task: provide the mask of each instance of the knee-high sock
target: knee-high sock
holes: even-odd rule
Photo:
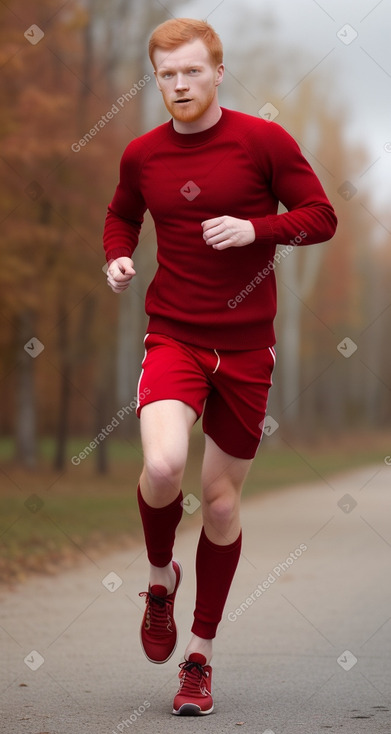
[[[225,604],[240,556],[242,537],[241,531],[235,542],[225,546],[215,544],[207,538],[204,528],[202,528],[196,555],[196,577],[197,581],[196,602],[194,614],[194,620],[191,631],[198,636],[205,639],[215,638],[217,627],[222,617]]]
[[[137,496],[141,518],[143,526],[146,546],[148,558],[151,564],[158,567],[165,567],[171,562],[176,529],[181,519],[183,510],[182,504],[183,496],[181,490],[179,494],[169,505],[159,508],[153,508],[146,503],[141,493],[140,486],[137,487]]]

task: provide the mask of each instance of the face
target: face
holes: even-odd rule
[[[184,123],[193,122],[201,118],[217,98],[217,87],[222,81],[224,68],[222,64],[217,67],[211,61],[208,50],[201,39],[197,39],[192,42],[183,44],[172,51],[156,49],[154,56],[156,81],[159,89],[162,93],[165,105],[174,119]]]

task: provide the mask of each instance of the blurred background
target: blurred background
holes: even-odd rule
[[[140,537],[134,493],[142,463],[135,404],[145,328],[144,296],[157,264],[154,225],[147,214],[134,258],[137,275],[128,291],[117,297],[106,286],[102,233],[106,210],[116,187],[120,157],[129,141],[168,119],[147,57],[147,39],[155,26],[173,16],[207,19],[222,37],[227,75],[220,89],[221,105],[276,120],[294,136],[322,183],[340,219],[337,234],[330,243],[297,249],[275,268],[278,281],[277,362],[269,404],[268,428],[245,490],[249,493],[306,480],[326,481],[330,473],[368,462],[384,461],[391,452],[390,339],[391,214],[390,205],[391,132],[389,108],[391,65],[389,50],[390,6],[385,0],[285,0],[159,1],[43,0],[38,4],[8,0],[0,5],[2,115],[0,131],[2,266],[0,270],[1,377],[0,470],[2,506],[0,567],[7,582],[44,569],[51,571],[90,552]],[[198,496],[203,437],[198,424],[192,437],[184,490]]]

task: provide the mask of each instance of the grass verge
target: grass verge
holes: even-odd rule
[[[88,557],[96,557],[116,547],[133,545],[143,541],[135,492],[142,464],[140,443],[110,440],[110,474],[97,476],[92,453],[76,467],[70,459],[79,453],[86,443],[82,440],[70,442],[66,471],[60,473],[53,470],[51,464],[54,449],[53,442],[47,439],[40,443],[42,459],[39,469],[28,472],[18,467],[12,460],[12,443],[0,441],[1,477],[0,495],[2,508],[0,530],[0,580],[8,585],[22,580],[33,573],[56,573],[59,569],[72,566]],[[378,435],[346,437],[334,443],[311,446],[302,446],[282,440],[278,445],[265,438],[245,484],[244,497],[305,482],[327,482],[336,474],[370,464],[382,464],[391,451],[390,436]],[[195,429],[191,439],[189,456],[183,483],[183,495],[191,493],[200,499],[200,474],[203,450],[203,435]],[[200,522],[200,514],[198,510],[193,516],[185,512],[181,526],[185,529],[187,523]]]

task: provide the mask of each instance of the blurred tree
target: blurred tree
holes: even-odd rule
[[[363,327],[360,334],[360,343],[365,377],[360,394],[366,416],[370,425],[380,429],[389,426],[391,410],[390,392],[391,388],[391,353],[389,335],[390,312],[391,308],[389,295],[390,291],[391,269],[391,230],[382,223],[387,221],[388,217],[384,211],[384,217],[371,223],[371,238],[367,241],[362,260],[362,306],[364,317]],[[368,229],[368,214],[365,209],[361,209],[362,224]]]
[[[246,36],[246,55],[236,56],[233,48],[225,48],[230,103],[255,116],[265,103],[271,102],[279,113],[275,120],[292,134],[320,178],[339,215],[339,227],[332,243],[297,248],[276,267],[279,309],[276,324],[278,354],[274,389],[270,395],[269,409],[278,419],[285,434],[315,438],[317,429],[329,433],[357,421],[373,423],[377,410],[368,395],[384,395],[386,381],[381,366],[384,362],[385,341],[380,325],[369,329],[365,339],[370,345],[370,368],[365,368],[360,358],[345,360],[336,347],[346,335],[358,341],[369,312],[377,313],[385,299],[376,287],[375,266],[369,247],[379,224],[365,212],[371,209],[369,193],[357,184],[358,194],[353,183],[369,165],[367,150],[347,144],[345,137],[346,113],[342,108],[335,110],[329,105],[327,76],[317,69],[301,81],[298,71],[305,55],[294,48],[277,43],[272,8],[263,9],[250,8],[235,28],[238,37]],[[342,184],[348,180],[347,192],[342,193]],[[234,58],[234,74],[230,68]],[[252,73],[248,73],[250,59]]]
[[[35,24],[45,33],[38,43],[29,43],[21,31],[30,14],[27,3],[16,3],[13,14],[3,8],[5,43],[2,51],[8,58],[2,69],[9,123],[2,126],[1,154],[8,181],[7,196],[2,197],[3,231],[6,254],[4,260],[6,286],[1,297],[21,338],[9,340],[7,362],[14,362],[14,368],[8,370],[8,383],[17,373],[20,398],[15,407],[17,412],[15,426],[19,460],[30,467],[35,461],[37,420],[33,373],[56,372],[55,383],[60,387],[57,420],[58,446],[56,460],[57,469],[64,466],[72,375],[80,354],[80,345],[72,340],[76,328],[79,304],[99,285],[97,275],[102,280],[101,221],[96,216],[96,208],[102,195],[98,191],[86,201],[84,192],[90,188],[92,179],[91,160],[77,158],[70,146],[85,130],[78,127],[85,111],[79,104],[79,115],[75,115],[75,100],[79,98],[80,80],[81,36],[85,15],[77,3],[68,3],[66,10],[58,11],[56,2],[45,0],[34,17]],[[39,334],[45,349],[36,359],[21,351],[23,344]],[[94,154],[94,171],[98,163],[104,176],[105,160],[98,150]],[[94,350],[92,339],[94,331],[89,329],[90,353]],[[54,385],[46,382],[45,391],[53,392]],[[95,109],[101,99],[94,94]],[[57,342],[50,342],[54,332]],[[95,239],[97,246],[88,242]]]
[[[156,267],[156,245],[153,223],[147,214],[135,255],[137,275],[130,289],[118,298],[107,288],[102,270],[104,262],[101,237],[105,212],[117,182],[119,158],[128,141],[168,117],[153,84],[147,52],[148,33],[160,22],[173,15],[185,15],[184,3],[147,4],[129,0],[71,0],[60,8],[55,0],[44,0],[36,7],[23,0],[15,0],[11,8],[0,3],[0,46],[1,82],[0,161],[5,182],[0,199],[3,251],[0,285],[1,432],[14,434],[18,459],[30,468],[37,462],[37,433],[56,435],[56,469],[65,467],[68,435],[84,434],[93,438],[135,395],[143,349],[142,338],[145,326],[144,295]],[[260,107],[269,100],[279,109],[278,121],[297,139],[336,206],[340,222],[335,240],[331,244],[299,248],[277,267],[280,309],[277,321],[279,355],[270,406],[282,425],[308,436],[317,424],[329,433],[360,422],[372,426],[389,420],[390,408],[388,319],[390,262],[388,211],[372,217],[370,199],[362,184],[348,201],[337,192],[344,180],[355,181],[367,166],[367,153],[363,148],[347,146],[343,136],[345,121],[340,111],[330,111],[327,79],[316,71],[283,99],[283,90],[297,79],[297,53],[276,43],[271,6],[239,14],[234,36],[247,38],[245,50],[232,39],[225,42],[226,78],[221,89],[222,103],[256,116]],[[345,360],[335,347],[347,335],[358,343],[357,355]],[[152,83],[121,106],[117,101],[148,73]],[[107,470],[107,441],[100,442],[94,454],[99,472]],[[33,23],[45,32],[41,40],[24,34]],[[38,354],[27,348],[35,336],[45,348]],[[130,438],[133,416],[119,425]],[[110,119],[104,116],[116,105],[118,110]]]
[[[20,463],[30,466],[36,464],[37,430],[54,431],[57,438],[56,469],[65,467],[67,438],[70,430],[96,434],[111,420],[116,405],[114,359],[117,344],[118,375],[126,387],[122,390],[120,408],[131,401],[136,390],[142,348],[143,284],[133,289],[121,300],[107,289],[102,271],[104,259],[101,238],[106,206],[114,192],[120,156],[130,138],[144,131],[141,94],[127,98],[126,103],[115,105],[119,97],[145,76],[147,28],[164,19],[164,10],[153,11],[140,3],[117,0],[109,5],[98,0],[74,1],[59,9],[55,0],[44,0],[33,17],[27,1],[15,2],[13,12],[2,6],[2,97],[4,113],[0,130],[1,161],[9,183],[0,201],[5,253],[0,277],[3,356],[2,365],[5,376],[3,387],[9,408],[15,411],[14,423],[9,414],[3,418],[3,430],[14,430]],[[23,347],[34,336],[41,339],[45,350],[34,360]],[[100,472],[107,467],[106,442],[99,442],[96,456]],[[29,22],[40,29],[31,41],[22,34]],[[12,405],[9,396],[14,395],[16,385],[20,399]],[[122,332],[115,338],[116,319]],[[126,87],[119,87],[121,78],[126,80]]]
[[[302,393],[313,379],[313,364],[309,370],[303,361],[309,359],[303,348],[307,340],[303,329],[304,321],[304,314],[315,288],[319,282],[320,273],[324,276],[324,261],[328,247],[337,248],[338,234],[330,245],[322,244],[295,248],[290,255],[282,260],[277,271],[280,285],[278,331],[279,336],[278,351],[281,363],[280,396],[281,414],[285,431],[297,435],[306,431],[306,425],[312,425],[308,415],[304,421]],[[340,115],[338,121],[328,111],[327,105],[320,103],[318,89],[320,84],[319,79],[310,76],[299,85],[293,102],[283,107],[283,113],[289,131],[301,146],[303,152],[319,176],[331,199],[335,201],[335,191],[330,187],[338,177],[345,157],[342,153],[343,122]],[[339,148],[341,156],[331,163],[331,149]],[[322,330],[322,324],[320,320],[317,327]]]
[[[98,68],[98,75],[111,102],[120,99],[142,80],[152,80],[153,76],[147,52],[148,36],[154,26],[167,18],[163,7],[152,8],[135,0],[118,0],[109,6],[101,1],[88,0],[89,16],[94,31],[87,36],[93,40],[88,45],[90,55],[94,60],[85,66]],[[137,277],[130,288],[120,296],[112,296],[118,306],[118,328],[116,345],[115,400],[108,401],[118,409],[122,409],[132,401],[136,394],[143,351],[143,334],[146,321],[144,311],[145,282],[151,275],[149,256],[150,248],[156,249],[155,238],[146,242],[145,235],[154,229],[148,215],[140,236],[140,246],[137,251]],[[143,93],[135,95],[126,104],[127,120],[125,126],[131,139],[147,131],[148,125],[148,113],[143,85]],[[106,366],[106,370],[100,370],[100,383],[96,386],[99,397],[98,403],[103,411],[108,395],[108,384],[113,384],[112,364],[106,359],[107,346],[103,341],[99,361]],[[134,411],[118,426],[117,435],[130,438],[139,426]],[[118,177],[120,153],[112,166],[112,174]],[[100,452],[105,450],[106,444],[100,444]],[[101,56],[102,41],[105,53]],[[113,185],[111,196],[115,193]]]
[[[148,38],[154,27],[175,14],[178,2],[166,2],[166,8],[162,5],[149,6],[136,0],[118,1],[109,7],[103,3],[98,3],[101,24],[105,29],[105,62],[102,69],[102,74],[106,79],[112,98],[119,97],[140,81],[149,77],[148,85],[154,82],[153,72],[148,55]],[[154,225],[148,212],[140,234],[139,245],[135,254],[137,276],[130,287],[118,298],[118,324],[116,366],[116,408],[121,409],[129,404],[136,395],[143,354],[143,339],[146,323],[144,308],[145,291],[156,267],[156,241]],[[132,139],[144,133],[149,129],[151,116],[149,101],[151,97],[148,90],[143,88],[143,93],[135,96],[131,103],[128,127]],[[138,429],[138,422],[134,411],[119,426],[117,433],[125,437],[132,437]],[[118,175],[119,157],[112,170]],[[155,95],[158,99],[158,94],[154,88]]]

